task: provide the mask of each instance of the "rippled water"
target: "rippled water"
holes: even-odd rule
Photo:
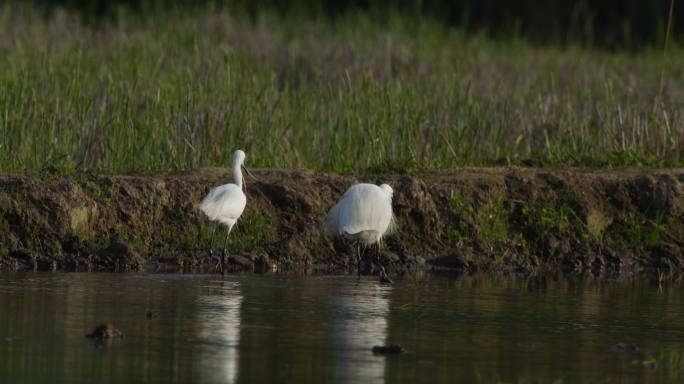
[[[616,281],[482,275],[467,277],[424,276],[418,287],[409,277],[390,286],[378,284],[374,279],[349,277],[295,277],[271,275],[173,275],[127,274],[26,274],[0,274],[0,383],[69,383],[142,382],[174,383],[351,382],[357,383],[406,382],[604,382],[625,383],[684,382],[684,296],[681,283],[663,287],[645,280]],[[127,334],[122,342],[98,346],[83,335],[107,319]],[[407,352],[399,356],[374,356],[371,347],[393,343],[401,344]]]

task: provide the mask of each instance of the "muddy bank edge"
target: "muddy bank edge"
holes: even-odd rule
[[[587,273],[621,273],[649,268],[675,272],[684,268],[684,169],[656,170],[631,169],[603,171],[563,170],[540,170],[521,168],[467,168],[444,172],[432,172],[420,176],[404,175],[371,176],[365,179],[306,171],[265,170],[255,171],[258,181],[247,180],[248,205],[229,242],[231,270],[265,271],[270,270],[322,273],[355,273],[356,266],[351,245],[325,237],[319,229],[324,215],[349,185],[361,181],[390,183],[396,192],[393,203],[399,230],[387,238],[380,260],[396,272],[411,271],[417,261],[423,268],[474,270],[512,269],[526,271],[564,269]],[[201,217],[197,205],[211,187],[231,181],[228,170],[220,168],[204,168],[193,172],[155,176],[62,176],[0,175],[0,270],[129,271],[199,271],[214,268],[207,255],[212,226]],[[371,270],[371,253],[365,258],[364,271]],[[221,245],[224,231],[219,230],[217,246]]]

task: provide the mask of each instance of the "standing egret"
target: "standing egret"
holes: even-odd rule
[[[355,241],[357,246],[357,261],[358,275],[361,275],[361,245],[365,247],[376,245],[376,256],[380,257],[378,249],[385,234],[392,229],[394,221],[392,206],[393,190],[388,184],[378,185],[362,183],[349,187],[338,203],[331,209],[326,218],[324,228],[328,234],[351,239]],[[384,271],[381,267],[381,278],[386,278]]]
[[[228,239],[230,232],[243,212],[246,205],[246,196],[242,189],[246,190],[246,185],[243,180],[243,176],[241,170],[242,167],[250,176],[254,177],[244,165],[246,158],[246,154],[241,150],[237,150],[233,153],[232,160],[232,170],[234,183],[225,184],[217,187],[211,190],[201,203],[200,208],[210,221],[214,222],[211,239],[210,254],[213,258],[213,247],[214,237],[218,224],[223,224],[227,226],[226,236],[224,241],[223,252],[216,265],[217,270],[223,272]]]

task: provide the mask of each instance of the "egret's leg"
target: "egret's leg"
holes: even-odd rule
[[[381,264],[380,260],[379,243],[375,245],[376,259],[378,265],[380,282],[383,283],[392,283],[392,281],[387,274],[385,269],[383,265]]]
[[[414,257],[415,261],[414,260],[415,265],[414,274],[414,279],[417,285],[418,281],[418,260],[417,258],[418,254],[416,253]]]
[[[379,269],[381,269],[383,268],[380,262],[380,256],[379,247],[379,243],[376,243],[374,246],[375,250],[376,262]]]
[[[357,275],[360,279],[361,273],[361,243],[359,242],[357,242]]]
[[[212,231],[211,239],[210,243],[210,247],[209,252],[210,258],[213,258],[213,246],[215,235],[217,228],[218,224],[214,223]]]
[[[226,233],[226,235],[224,240],[223,251],[221,256],[217,265],[217,270],[219,270],[222,274],[224,271],[224,266],[227,254],[227,245],[229,236],[231,229],[232,228],[228,227]]]

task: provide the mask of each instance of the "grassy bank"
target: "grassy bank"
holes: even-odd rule
[[[57,10],[45,18],[34,9],[17,5],[2,5],[0,15],[0,171],[36,171],[53,168],[59,171],[150,172],[228,164],[232,148],[247,147],[250,165],[260,167],[300,167],[341,172],[448,168],[463,165],[521,164],[598,166],[619,165],[679,166],[684,163],[684,72],[679,64],[684,58],[684,49],[674,44],[664,58],[661,48],[634,52],[609,52],[570,47],[537,46],[518,40],[494,41],[481,35],[468,35],[427,20],[412,20],[390,15],[382,21],[356,14],[333,22],[276,18],[264,15],[256,22],[218,12],[160,14],[140,21],[132,17],[96,26],[83,25],[76,16]],[[662,96],[659,91],[661,72],[664,76]]]
[[[645,170],[641,169],[581,171],[493,167],[427,173],[422,176],[380,174],[365,181],[389,183],[394,188],[393,207],[398,229],[386,238],[380,258],[390,271],[402,273],[426,261],[426,268],[445,268],[472,271],[518,270],[531,272],[568,270],[580,273],[618,274],[644,270],[678,273],[684,270],[684,169]],[[0,174],[0,270],[90,270],[159,269],[197,271],[212,265],[207,258],[213,226],[201,217],[197,206],[209,187],[230,178],[226,168],[205,168],[183,173],[146,176],[112,176],[81,174],[73,176]],[[333,240],[321,233],[321,223],[342,192],[358,179],[353,176],[290,170],[254,170],[259,181],[247,182],[248,205],[227,245],[236,270],[270,270],[273,264],[281,271],[328,273],[357,273],[355,248],[347,242]],[[221,247],[225,229],[220,230],[215,248]],[[374,261],[373,252],[368,251],[364,260]]]

